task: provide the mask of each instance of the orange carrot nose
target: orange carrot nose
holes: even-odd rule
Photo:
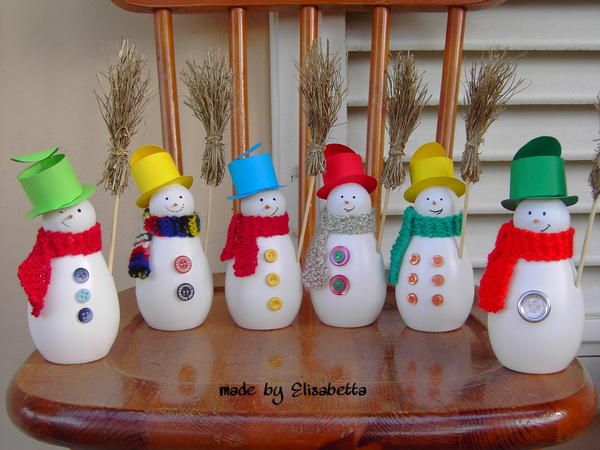
[[[176,207],[178,206],[178,203],[172,203],[174,204],[171,206]]]
[[[67,216],[67,219],[71,219],[75,216],[72,214],[71,214]]]
[[[263,207],[268,210],[269,209],[271,208],[269,204],[267,204]]]
[[[539,224],[540,222],[540,220],[538,219],[534,219],[533,222],[535,224]]]
[[[346,200],[344,202],[346,205],[350,203],[348,202],[350,201]]]
[[[436,201],[434,199],[433,204],[433,205],[437,205]]]

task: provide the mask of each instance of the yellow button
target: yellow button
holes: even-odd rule
[[[277,286],[280,282],[280,277],[278,274],[274,273],[269,273],[266,277],[266,281],[269,286]]]
[[[268,305],[269,309],[273,311],[278,311],[282,306],[282,302],[280,298],[278,297],[274,297],[270,299],[269,298]]]
[[[267,262],[271,263],[276,261],[278,257],[278,254],[276,250],[272,249],[269,249],[264,252],[264,258]]]

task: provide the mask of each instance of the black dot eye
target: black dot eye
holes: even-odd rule
[[[425,199],[428,201],[431,199],[428,197]]]
[[[60,214],[63,214],[65,212],[63,211],[59,211]]]
[[[344,195],[341,195],[342,200],[344,197]]]
[[[169,197],[165,197],[165,200],[168,201],[169,199]]]
[[[82,211],[80,207],[79,209],[78,207],[77,212],[81,213]]]
[[[277,198],[273,197],[273,201],[276,201],[276,199]]]
[[[443,198],[440,198],[440,201],[443,201]]]
[[[543,216],[546,216],[546,212],[544,210],[543,212]]]
[[[532,211],[529,211],[528,214],[531,215],[532,215]]]
[[[265,200],[262,198],[260,198],[260,202],[263,202]]]
[[[181,195],[178,197],[181,199],[184,197]]]
[[[356,196],[354,195],[351,197],[354,199],[356,199]]]

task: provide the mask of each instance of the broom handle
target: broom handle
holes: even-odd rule
[[[386,188],[384,196],[383,208],[381,214],[381,218],[378,231],[377,240],[377,251],[381,253],[381,245],[384,232],[384,228],[386,220],[389,202],[390,190]]]
[[[108,272],[112,275],[113,271],[114,259],[116,244],[116,232],[118,220],[119,208],[120,194],[118,193],[114,196],[113,215],[111,234],[111,238],[109,250],[108,263]]]
[[[465,188],[463,212],[462,222],[461,229],[461,236],[459,248],[459,259],[462,260],[464,253],[466,237],[467,220],[469,203],[470,183],[466,183]]]
[[[575,284],[578,289],[581,284],[582,276],[588,249],[593,226],[599,203],[600,203],[600,196],[594,200],[590,214],[589,214],[587,226],[579,262],[578,267],[576,280]]]
[[[208,254],[208,242],[210,230],[211,217],[212,205],[212,198],[213,188],[210,184],[208,187],[208,202],[205,231],[204,242],[204,250],[205,254]]]
[[[298,242],[297,257],[297,262],[300,262],[301,257],[301,253],[304,243],[309,214],[312,204],[313,194],[315,185],[316,177],[314,176],[310,176],[309,184],[308,189],[308,193],[305,206],[301,230]]]

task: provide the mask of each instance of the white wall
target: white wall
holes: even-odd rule
[[[82,181],[95,183],[100,176],[107,142],[106,130],[98,111],[92,90],[96,87],[96,73],[104,71],[118,49],[121,37],[131,39],[148,58],[152,86],[157,93],[157,85],[152,16],[125,12],[107,0],[3,0],[0,10],[0,168],[0,285],[3,293],[0,303],[0,345],[2,360],[0,371],[0,391],[2,399],[12,375],[33,349],[26,323],[26,301],[16,276],[17,265],[26,257],[33,244],[39,221],[24,218],[30,206],[16,179],[21,166],[9,161],[10,156],[58,145],[69,155]],[[268,33],[266,13],[251,13],[248,18],[249,71],[250,141],[263,141],[270,150]],[[200,60],[209,48],[220,49],[227,55],[227,14],[174,16],[176,57],[179,69],[190,54]],[[192,190],[202,217],[205,212],[205,189],[200,179],[200,158],[205,133],[200,124],[180,101],[185,173],[196,177]],[[118,290],[134,285],[126,273],[126,265],[132,240],[138,229],[140,212],[135,206],[136,191],[133,185],[123,198],[115,274]],[[216,210],[210,245],[210,258],[214,272],[223,270],[218,258],[224,240],[231,202],[223,200],[231,188],[227,180],[214,194],[224,201],[214,202]],[[6,416],[5,408],[0,408],[0,449],[16,450],[48,447],[28,438],[17,430]],[[131,144],[132,149],[144,143],[162,144],[158,96],[148,106],[145,122]],[[103,224],[103,240],[108,243],[112,206],[112,199],[100,188],[91,199]],[[179,95],[185,94],[185,88],[180,82]]]

